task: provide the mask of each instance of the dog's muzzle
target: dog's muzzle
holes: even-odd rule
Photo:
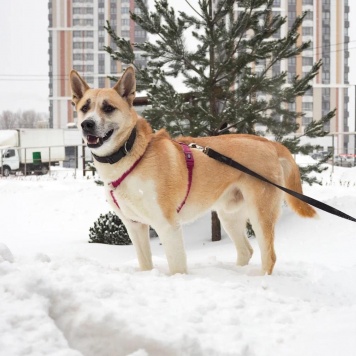
[[[99,147],[106,141],[110,138],[114,131],[113,129],[109,130],[104,136],[97,136],[96,133],[97,130],[95,121],[91,119],[85,119],[81,124],[84,136],[86,137],[88,147],[91,148],[97,148]]]

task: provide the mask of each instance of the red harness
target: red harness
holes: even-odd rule
[[[182,148],[185,155],[186,164],[188,171],[188,185],[186,193],[184,199],[180,205],[177,209],[178,214],[185,204],[191,188],[192,181],[192,177],[194,164],[194,160],[193,155],[189,146],[184,143],[180,142],[180,144]]]
[[[185,204],[189,194],[191,188],[193,171],[194,164],[194,160],[193,155],[189,146],[184,143],[180,143],[181,146],[185,155],[186,164],[188,171],[188,185],[186,194],[182,202],[177,209],[177,213],[179,213]],[[123,181],[135,168],[139,163],[142,159],[143,155],[131,166],[131,168],[124,173],[121,177],[114,181],[109,184],[115,189],[110,190],[110,194],[116,206],[120,209],[120,207],[114,195],[114,191]]]

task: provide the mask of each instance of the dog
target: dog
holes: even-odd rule
[[[313,217],[317,214],[311,206],[291,196],[287,195],[273,186],[214,160],[196,148],[186,148],[191,143],[204,147],[208,146],[248,167],[271,181],[301,193],[302,189],[299,170],[290,152],[282,145],[257,136],[244,134],[231,134],[212,137],[180,137],[177,141],[172,139],[164,129],[154,133],[148,122],[136,113],[133,106],[136,90],[135,70],[130,65],[113,88],[91,89],[76,71],[72,70],[70,76],[73,103],[77,112],[84,139],[93,154],[95,167],[104,183],[108,202],[125,225],[136,251],[140,269],[149,270],[153,268],[149,239],[149,225],[155,229],[164,248],[170,273],[187,273],[187,265],[181,227],[183,223],[195,220],[210,210],[216,210],[224,229],[234,243],[237,253],[237,266],[247,265],[252,255],[253,250],[245,234],[247,219],[252,225],[260,248],[262,274],[271,274],[276,261],[274,246],[274,232],[284,198],[292,209],[302,217]],[[195,163],[189,166],[188,158]]]

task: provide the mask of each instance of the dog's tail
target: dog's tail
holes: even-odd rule
[[[285,185],[286,188],[290,189],[302,194],[303,193],[302,188],[300,176],[299,169],[289,150],[284,146],[275,142],[278,153],[279,159],[281,163],[283,169]],[[315,209],[306,203],[286,193],[285,198],[289,206],[299,215],[303,217],[313,217],[317,215]]]

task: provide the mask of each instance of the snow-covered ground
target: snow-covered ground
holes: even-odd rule
[[[276,231],[277,262],[273,276],[259,276],[260,260],[256,240],[251,240],[255,253],[248,267],[235,267],[235,255],[233,245],[225,235],[221,242],[210,242],[209,215],[184,229],[190,274],[169,276],[163,250],[157,238],[151,239],[155,269],[149,272],[139,272],[133,246],[108,246],[88,243],[88,231],[100,214],[109,211],[102,188],[95,185],[93,179],[73,178],[71,173],[58,172],[49,177],[22,177],[0,178],[0,355],[107,356],[133,355],[138,356],[203,355],[240,356],[351,356],[356,355],[356,224],[321,212],[319,219],[309,220],[299,218],[285,206]],[[356,217],[356,168],[337,168],[331,177],[330,171],[323,173],[323,186],[305,187],[305,193]]]

